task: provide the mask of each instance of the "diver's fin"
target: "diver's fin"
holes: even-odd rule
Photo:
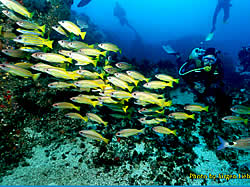
[[[169,45],[162,45],[162,47],[166,53],[170,55],[174,55],[179,54],[177,52],[173,50],[173,48]]]
[[[214,32],[210,32],[207,36],[205,40],[205,41],[209,41],[213,39],[214,35]]]

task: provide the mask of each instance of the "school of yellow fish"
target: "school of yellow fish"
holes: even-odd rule
[[[104,126],[105,129],[112,125],[112,119],[115,118],[121,120],[132,117],[127,112],[131,106],[139,106],[132,109],[139,115],[144,115],[137,120],[142,124],[151,128],[154,132],[164,134],[172,134],[177,136],[178,130],[165,127],[159,125],[166,123],[168,119],[180,120],[195,119],[195,114],[189,114],[182,112],[176,112],[165,115],[165,110],[172,105],[172,101],[165,98],[164,94],[160,94],[153,92],[156,90],[173,88],[175,84],[179,84],[179,80],[165,74],[158,74],[153,78],[146,77],[141,73],[135,70],[133,65],[126,62],[115,62],[109,57],[114,53],[122,53],[121,49],[113,43],[88,44],[83,42],[87,33],[82,31],[77,25],[70,21],[64,20],[58,22],[52,29],[68,39],[65,40],[53,41],[44,37],[46,36],[46,25],[41,26],[32,19],[33,15],[24,6],[13,0],[0,0],[7,9],[2,11],[6,18],[12,20],[14,25],[21,27],[12,32],[5,32],[5,28],[0,26],[1,37],[15,42],[18,48],[4,49],[2,51],[5,55],[17,58],[27,58],[29,62],[24,62],[0,64],[1,69],[13,75],[25,78],[31,78],[36,82],[41,73],[49,74],[59,80],[48,84],[48,87],[56,89],[74,88],[78,90],[80,94],[70,98],[65,101],[53,104],[53,108],[72,110],[74,111],[64,115],[69,118],[83,120],[83,122],[91,121]],[[108,114],[110,117],[108,121],[104,121],[100,114],[92,113],[80,114],[82,105],[89,105],[93,107],[106,107],[115,112]],[[81,130],[80,135],[107,143],[110,141],[102,135],[94,130]],[[145,133],[145,128],[140,129],[122,129],[114,135],[118,137],[128,137],[141,133]],[[208,111],[208,106],[196,105],[188,105],[183,109],[193,112]],[[249,107],[242,107],[238,110],[249,113]],[[53,45],[57,45],[56,42],[62,47],[57,51],[53,49]],[[22,33],[16,36],[16,33]]]

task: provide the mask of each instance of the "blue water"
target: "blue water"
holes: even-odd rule
[[[88,15],[94,23],[98,25],[100,29],[113,35],[112,41],[115,41],[123,50],[125,55],[129,57],[145,58],[145,52],[147,59],[155,61],[167,58],[167,56],[160,47],[162,42],[180,40],[189,47],[184,49],[190,52],[195,46],[202,46],[206,47],[211,46],[218,48],[227,54],[230,54],[237,64],[237,54],[241,47],[250,44],[250,27],[249,23],[250,17],[249,10],[250,4],[250,0],[231,0],[232,6],[230,10],[230,17],[227,24],[223,24],[223,11],[221,11],[218,17],[214,39],[207,43],[200,45],[200,41],[204,40],[211,29],[213,13],[218,0],[131,0],[92,0],[87,6],[78,8],[77,5],[80,0],[76,0],[72,6],[72,10],[82,13],[82,12]],[[121,26],[118,19],[113,16],[113,10],[117,1],[125,9],[129,23],[137,30],[143,41],[143,46],[139,45],[135,47],[135,36],[133,32],[125,26]],[[142,47],[144,51],[135,53],[133,49]],[[176,45],[177,50],[182,50],[182,45]],[[193,37],[195,42],[191,41]]]

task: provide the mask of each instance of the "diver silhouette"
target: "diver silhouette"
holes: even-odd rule
[[[118,2],[117,1],[113,11],[113,15],[119,19],[121,25],[124,26],[124,25],[129,27],[129,28],[135,32],[136,36],[139,36],[137,32],[134,28],[134,27],[130,25],[126,17],[126,13],[124,9],[120,6]]]
[[[218,0],[218,2],[215,9],[213,17],[212,26],[212,28],[209,34],[206,39],[206,41],[212,40],[212,39],[214,35],[214,31],[216,30],[216,26],[217,18],[219,13],[223,8],[224,13],[223,22],[226,23],[229,18],[230,14],[230,7],[232,6],[231,1],[232,0]]]
[[[90,0],[82,0],[78,3],[77,7],[83,7],[90,3],[92,1]]]

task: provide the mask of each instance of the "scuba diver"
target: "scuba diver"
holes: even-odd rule
[[[78,3],[77,7],[83,7],[90,3],[91,0],[82,0]]]
[[[231,103],[231,99],[225,94],[224,89],[223,76],[224,72],[223,71],[222,62],[218,56],[221,52],[213,48],[207,48],[206,50],[201,48],[194,48],[188,58],[184,63],[181,59],[180,53],[174,51],[168,44],[167,46],[163,46],[163,49],[169,54],[175,56],[179,71],[178,72],[182,78],[191,88],[196,95],[199,102],[210,103],[214,101],[216,105],[221,112],[230,108]]]
[[[249,66],[250,64],[250,45],[247,47],[242,47],[238,54],[238,56],[240,61],[241,71],[239,72],[250,72]]]
[[[213,17],[212,28],[206,39],[206,41],[212,40],[212,39],[214,35],[214,31],[216,30],[216,26],[217,18],[219,13],[223,8],[224,13],[223,22],[226,23],[229,18],[230,12],[230,7],[232,6],[231,1],[232,0],[218,0],[217,6],[216,6]]]
[[[117,1],[113,11],[113,15],[119,19],[121,25],[123,26],[125,25],[129,27],[130,29],[134,31],[137,36],[139,36],[136,30],[129,24],[127,19],[126,17],[126,13],[124,9],[120,6],[118,2]]]

